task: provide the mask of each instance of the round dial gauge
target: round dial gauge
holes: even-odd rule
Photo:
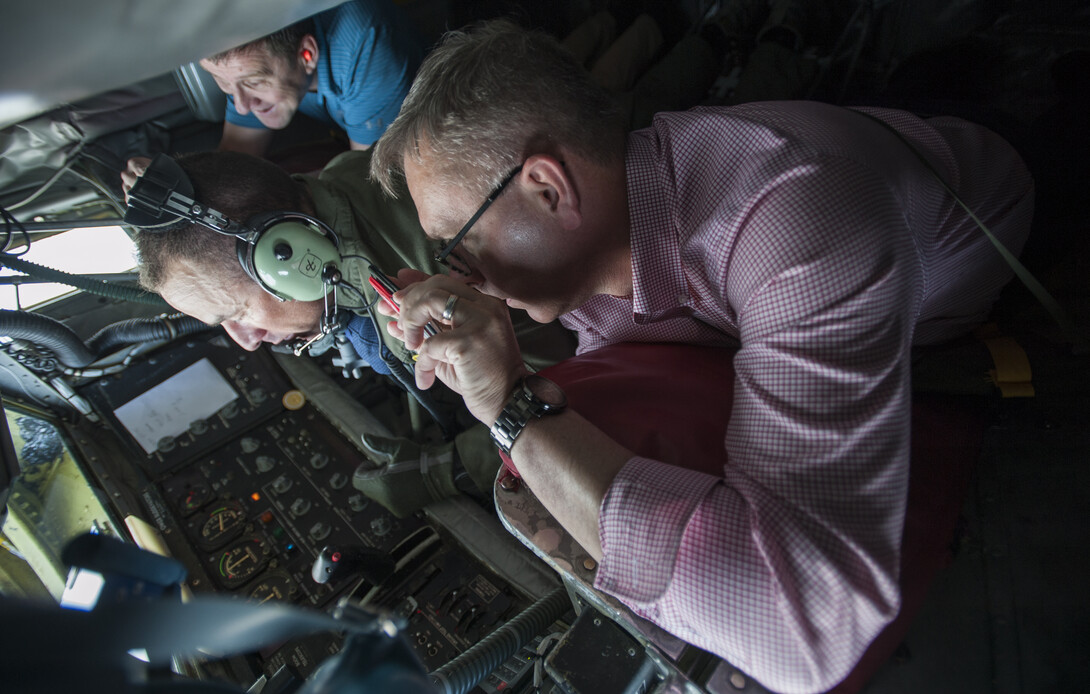
[[[293,596],[298,590],[294,580],[286,573],[282,571],[275,571],[260,579],[249,591],[248,600],[260,603],[271,601],[290,602]]]
[[[268,561],[268,548],[262,540],[255,538],[250,538],[235,543],[220,553],[217,560],[218,578],[225,588],[233,588],[238,587],[252,578],[263,568]]]
[[[208,485],[202,482],[197,482],[182,489],[177,502],[180,510],[183,516],[187,516],[197,510],[212,498],[212,491]]]
[[[239,535],[244,527],[246,520],[245,512],[237,502],[232,502],[217,506],[210,511],[201,527],[198,540],[203,549],[212,550],[222,546]]]

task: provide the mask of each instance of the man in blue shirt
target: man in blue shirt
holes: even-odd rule
[[[425,51],[414,29],[389,0],[352,0],[267,36],[199,61],[229,98],[220,149],[264,155],[274,131],[288,126],[297,111],[323,122],[339,126],[347,133],[352,149],[367,149],[395,118]]]

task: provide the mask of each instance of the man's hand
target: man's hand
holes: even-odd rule
[[[525,373],[506,304],[448,276],[430,276],[414,270],[401,270],[397,279],[404,288],[393,295],[400,305],[400,320],[388,324],[389,333],[420,354],[415,368],[418,386],[429,387],[436,377],[461,394],[474,417],[491,427],[509,398],[516,380]],[[594,557],[600,560],[603,552],[598,529],[599,507],[616,474],[634,455],[578,414],[570,407],[559,415],[532,420],[511,449],[511,456],[525,483],[561,524]],[[424,327],[430,320],[441,332],[425,339]],[[448,322],[442,318],[451,296],[457,296]],[[392,316],[399,314],[380,302],[381,313]]]
[[[135,157],[128,160],[126,168],[121,174],[122,184],[122,188],[126,202],[128,201],[129,191],[135,183],[137,179],[143,175],[151,161],[151,158],[141,157]]]
[[[506,305],[501,301],[483,294],[456,279],[442,275],[432,276],[413,270],[401,270],[397,281],[403,288],[394,295],[401,308],[398,320],[389,324],[388,331],[419,355],[415,368],[417,384],[422,388],[429,388],[437,377],[463,397],[469,410],[477,419],[490,426],[506,403],[517,379],[526,373]],[[425,339],[424,326],[429,322],[441,327],[439,334]],[[390,307],[380,303],[380,311],[386,315],[397,315]],[[448,319],[443,318],[452,298],[456,297]]]

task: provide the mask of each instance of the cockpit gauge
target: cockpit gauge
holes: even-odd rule
[[[298,591],[295,581],[286,573],[282,571],[273,571],[262,578],[249,590],[248,599],[253,602],[261,603],[272,601],[290,602]]]
[[[213,505],[210,511],[203,516],[203,521],[200,525],[197,541],[200,547],[205,550],[213,550],[223,546],[240,535],[247,520],[245,512],[239,503],[235,502],[224,502],[226,503]]]
[[[213,495],[212,491],[208,485],[202,482],[198,482],[181,490],[181,494],[177,502],[178,506],[183,516],[188,516],[197,510],[210,500]]]
[[[255,460],[256,468],[259,473],[265,473],[269,472],[275,468],[277,464],[276,458],[266,455],[258,455]]]
[[[270,559],[270,549],[263,540],[256,538],[247,538],[233,544],[218,554],[216,563],[218,581],[226,588],[230,589],[235,588],[254,578]]]

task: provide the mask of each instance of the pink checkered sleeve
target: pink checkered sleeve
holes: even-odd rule
[[[729,462],[721,479],[636,457],[615,478],[601,509],[600,532],[604,553],[596,585],[678,636],[724,657],[777,692],[823,692],[846,676],[872,639],[897,612],[899,543],[907,489],[909,396],[908,357],[922,286],[918,258],[898,200],[889,188],[856,163],[828,157],[819,164],[798,167],[771,181],[752,205],[733,246],[708,247],[703,275],[711,284],[695,308],[704,315],[736,313],[742,346],[736,356],[733,411],[725,442]]]

